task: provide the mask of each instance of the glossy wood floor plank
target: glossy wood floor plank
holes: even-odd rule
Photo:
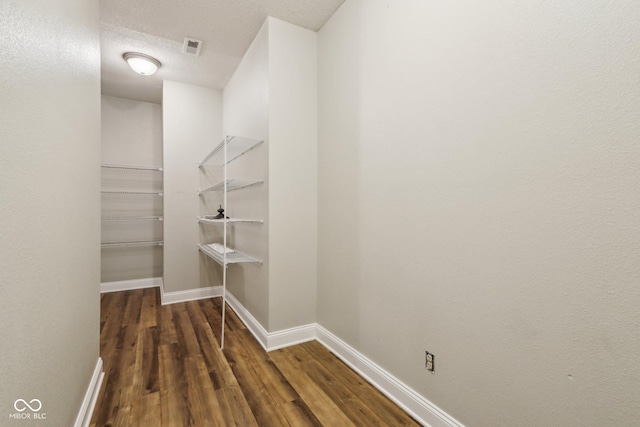
[[[172,426],[191,425],[191,417],[188,408],[188,402],[183,398],[187,394],[182,392],[184,387],[183,380],[182,364],[178,355],[177,344],[168,344],[159,346],[160,393],[161,417],[163,425]]]
[[[154,392],[135,399],[133,406],[132,422],[134,426],[161,426],[162,424],[160,401],[160,392]]]
[[[309,407],[316,416],[322,425],[348,427],[355,425],[323,390],[309,377],[301,366],[300,361],[291,355],[291,353],[286,349],[270,353],[271,357],[303,399],[307,402]]]
[[[293,347],[291,351],[306,350],[310,358],[310,364],[317,363],[324,371],[324,379],[330,377],[335,378],[336,388],[344,390],[346,397],[341,398],[351,405],[358,408],[357,414],[366,418],[372,424],[385,426],[390,425],[397,426],[408,425],[405,416],[394,411],[396,405],[376,390],[371,388],[370,384],[358,375],[340,360],[334,357],[318,342],[312,342],[302,346]],[[363,408],[379,408],[384,409],[379,411],[367,411]]]
[[[235,385],[216,390],[216,395],[220,404],[222,412],[221,415],[225,421],[227,426],[250,427],[256,427],[258,424],[243,393],[238,385]]]
[[[100,348],[105,376],[91,424],[95,427],[113,426],[124,427],[181,427],[236,426],[240,427],[319,426],[418,426],[416,422],[316,341],[266,353],[233,312],[227,308],[225,319],[225,349],[220,351],[221,302],[219,298],[162,306],[157,288],[102,294]]]
[[[148,288],[143,290],[142,304],[142,308],[140,318],[140,327],[145,328],[155,326],[157,325],[157,316],[156,309],[157,301],[156,292],[154,288]]]

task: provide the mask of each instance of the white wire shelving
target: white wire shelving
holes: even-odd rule
[[[126,217],[103,217],[101,221],[108,222],[113,222],[124,221],[122,222],[131,221],[162,221],[165,219],[161,216],[136,216]]]
[[[203,224],[207,224],[224,225],[226,220],[222,219],[214,219],[213,216],[202,216],[197,218],[198,222]],[[227,218],[225,223],[258,223],[262,224],[264,220],[253,219],[231,218]]]
[[[157,246],[163,246],[163,241],[129,241],[125,242],[113,242],[101,243],[101,249],[117,248],[134,247]]]
[[[259,184],[264,182],[261,180],[254,180],[232,179],[226,179],[226,191],[228,192],[237,190]],[[225,181],[223,181],[212,185],[204,189],[198,191],[198,194],[201,195],[206,192],[215,191],[221,192],[225,191]]]
[[[222,205],[227,208],[227,196],[229,192],[262,183],[262,180],[228,179],[228,164],[261,144],[264,141],[234,136],[228,136],[196,165],[203,170],[205,165],[222,166],[223,172],[223,181],[197,191],[200,196],[207,192],[213,191],[222,192]],[[250,263],[258,263],[262,265],[262,261],[238,251],[225,251],[221,253],[206,244],[199,244],[198,247],[201,252],[222,266],[222,319],[220,343],[221,349],[224,349],[225,316],[227,277],[227,268],[229,264]],[[224,217],[220,219],[214,219],[213,215],[201,216],[196,219],[202,224],[223,225],[222,247],[227,249],[228,237],[228,225],[236,223],[263,223],[262,220],[231,218]]]
[[[226,254],[226,258],[224,254],[220,253],[209,247],[207,245],[199,244],[198,246],[199,250],[212,259],[221,265],[233,264],[242,263],[262,263],[262,261],[238,251],[228,252]]]
[[[205,164],[209,164],[221,166],[229,163],[261,144],[264,140],[258,140],[235,136],[227,136],[222,142],[208,154],[207,154],[203,160],[198,163],[198,167],[202,168]],[[225,153],[225,146],[227,147]]]
[[[161,236],[156,235],[143,240],[126,239],[131,235],[117,237],[108,235],[116,230],[120,230],[125,225],[127,230],[134,226],[136,230],[149,229],[154,221],[162,222],[165,218],[160,214],[146,209],[137,215],[126,215],[125,211],[114,210],[110,216],[102,216],[103,227],[107,226],[109,232],[102,237],[107,241],[101,242],[101,249],[142,248],[162,247],[164,243]],[[142,188],[138,185],[133,186],[132,182],[128,182],[127,188],[112,187],[101,191],[103,198],[103,203],[110,203],[124,200],[141,202],[148,197],[164,197],[164,192],[160,190]],[[126,171],[163,172],[163,167],[102,163],[100,167],[107,170]],[[127,181],[131,179],[132,174],[123,174],[122,177]],[[157,230],[156,225],[152,226]]]
[[[114,169],[137,170],[150,171],[154,171],[163,172],[163,167],[145,166],[124,165],[114,164],[101,164],[101,168]]]
[[[161,197],[164,196],[164,192],[160,191],[135,190],[102,190],[101,193],[105,195],[152,195]]]

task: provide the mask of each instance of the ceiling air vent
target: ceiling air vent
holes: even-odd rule
[[[183,52],[189,54],[198,56],[200,52],[202,44],[202,41],[186,37],[184,41],[183,48]]]

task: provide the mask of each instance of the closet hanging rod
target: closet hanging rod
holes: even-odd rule
[[[161,172],[163,171],[163,167],[159,167],[139,166],[129,165],[107,164],[101,164],[102,169],[103,168],[121,169],[134,170],[138,170],[157,171]]]

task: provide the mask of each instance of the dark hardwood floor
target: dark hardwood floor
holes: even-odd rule
[[[140,290],[103,294],[101,300],[101,355],[103,359],[105,376],[90,426],[172,426],[268,426],[418,426],[416,422],[316,341],[266,353],[233,312],[226,308],[225,350],[219,348],[221,298],[161,306],[158,288]]]

